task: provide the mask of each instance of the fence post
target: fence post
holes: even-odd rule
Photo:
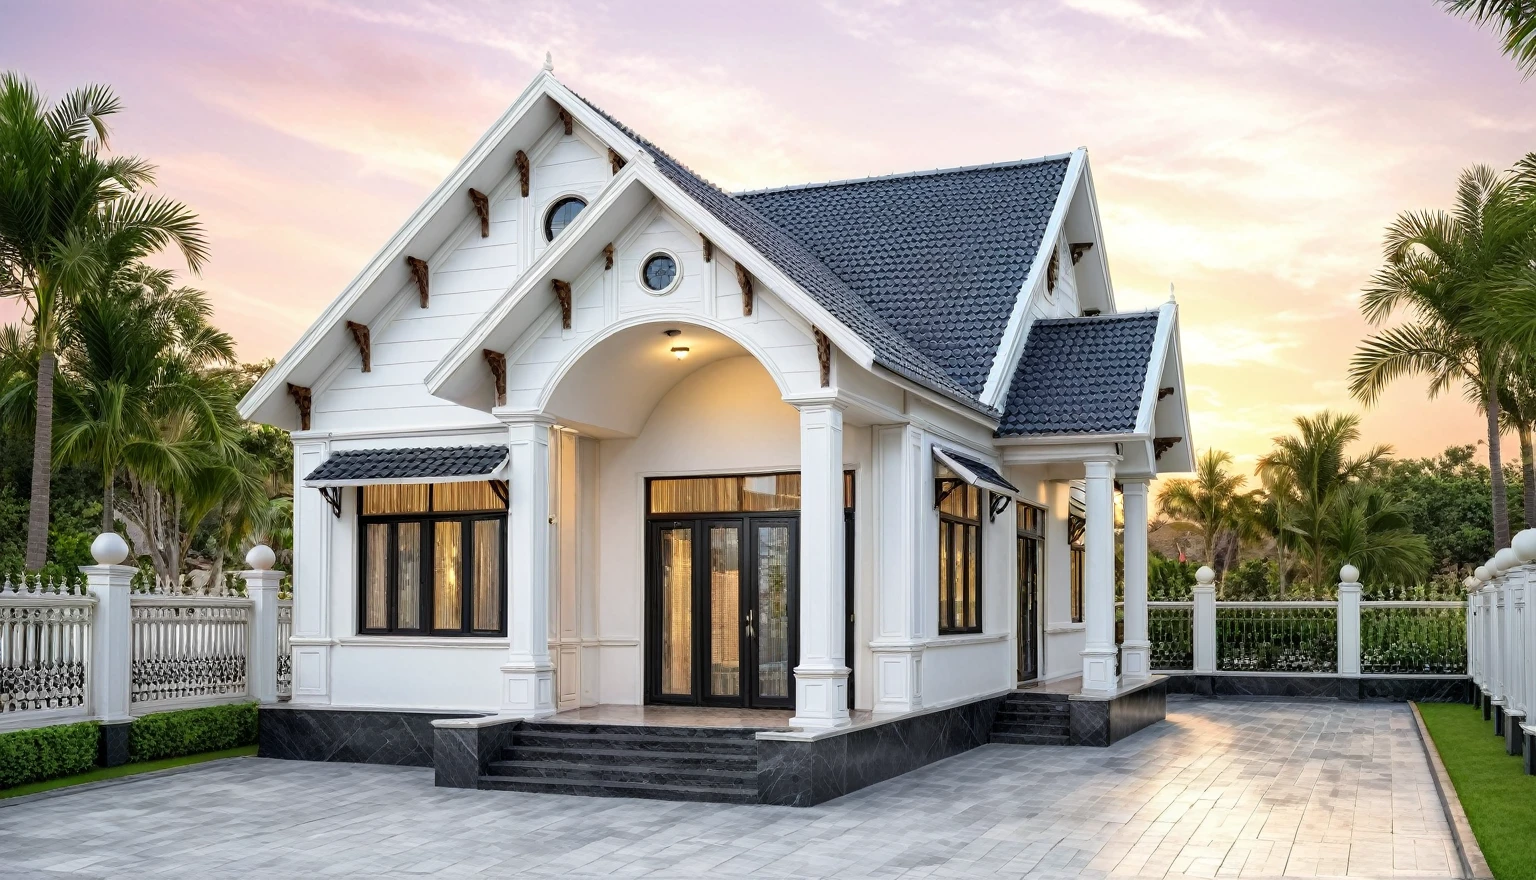
[[[268,704],[277,702],[277,672],[278,646],[277,619],[278,593],[283,572],[271,570],[276,560],[275,553],[267,545],[256,545],[247,553],[246,560],[251,569],[238,574],[246,583],[246,593],[253,603],[248,625],[247,660],[247,686],[249,694],[260,703]]]
[[[129,548],[122,537],[112,531],[98,535],[90,549],[96,565],[79,567],[86,579],[87,591],[97,599],[92,621],[89,672],[91,712],[101,721],[97,763],[107,768],[128,763],[132,668],[131,584],[137,568],[120,564],[129,556]]]
[[[1475,704],[1479,699],[1481,677],[1480,664],[1480,646],[1478,617],[1480,601],[1479,591],[1481,587],[1481,581],[1474,575],[1469,575],[1462,583],[1467,592],[1465,620],[1466,630],[1466,648],[1467,652],[1466,669],[1470,682],[1466,701]]]
[[[1347,563],[1341,568],[1338,589],[1336,631],[1337,645],[1337,671],[1340,675],[1357,676],[1361,675],[1361,651],[1360,606],[1362,586],[1359,582],[1359,569]]]
[[[1196,574],[1197,585],[1193,589],[1193,637],[1194,673],[1215,673],[1217,660],[1216,641],[1215,572],[1207,566],[1201,566]]]

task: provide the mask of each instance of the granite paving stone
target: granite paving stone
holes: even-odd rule
[[[5,877],[283,877],[310,876],[846,878],[989,877],[1074,880],[1211,877],[1449,878],[1459,876],[1451,838],[1409,710],[1404,705],[1174,699],[1166,720],[1108,748],[988,745],[812,808],[685,803],[434,788],[431,769],[243,758],[0,804],[0,866]]]

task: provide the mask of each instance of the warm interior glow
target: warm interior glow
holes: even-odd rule
[[[670,349],[678,360],[682,360],[689,354],[689,347],[674,347]]]

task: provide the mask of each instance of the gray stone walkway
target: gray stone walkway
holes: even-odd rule
[[[418,874],[558,877],[1024,877],[1037,878],[1180,877],[1455,877],[1454,851],[1411,716],[1405,706],[1220,701],[1170,703],[1170,720],[1109,749],[991,745],[815,808],[751,807],[434,789],[430,770],[242,759],[0,806],[0,876],[41,876],[394,876]]]

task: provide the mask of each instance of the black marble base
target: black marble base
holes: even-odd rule
[[[1494,735],[1502,737],[1505,733],[1505,723],[1504,707],[1499,704],[1495,704],[1493,708],[1493,727]]]
[[[1523,732],[1521,725],[1524,720],[1523,716],[1511,714],[1505,714],[1504,737],[1507,756],[1520,756],[1523,751]]]
[[[117,723],[103,723],[99,725],[97,764],[102,767],[115,767],[128,763],[130,759],[130,732],[131,722],[121,722]]]
[[[1106,747],[1142,729],[1165,719],[1168,681],[1159,681],[1132,692],[1106,700],[1069,700],[1069,727],[1070,745]]]
[[[1002,697],[995,697],[870,726],[857,728],[809,741],[758,739],[758,793],[762,803],[792,806],[812,806],[986,744]]]
[[[1168,685],[1168,693],[1213,697],[1256,697],[1325,699],[1351,701],[1370,701],[1461,702],[1466,700],[1470,682],[1465,676],[1387,677],[1352,677],[1317,675],[1263,675],[1170,673]]]
[[[1522,742],[1523,770],[1528,775],[1536,775],[1536,738],[1530,734],[1522,732],[1521,738]]]
[[[404,711],[331,709],[321,707],[263,706],[259,710],[258,755],[271,758],[433,767],[434,739],[432,720],[453,717],[479,717],[471,714],[429,713]]]
[[[511,719],[500,723],[471,727],[434,727],[433,765],[435,772],[434,782],[436,786],[473,789],[479,787],[479,777],[485,774],[491,762],[501,758],[503,750],[512,744],[514,735],[522,723],[520,719]]]
[[[1485,693],[1481,697],[1483,720],[1488,721],[1492,718],[1493,705],[1491,701],[1491,697]]]

